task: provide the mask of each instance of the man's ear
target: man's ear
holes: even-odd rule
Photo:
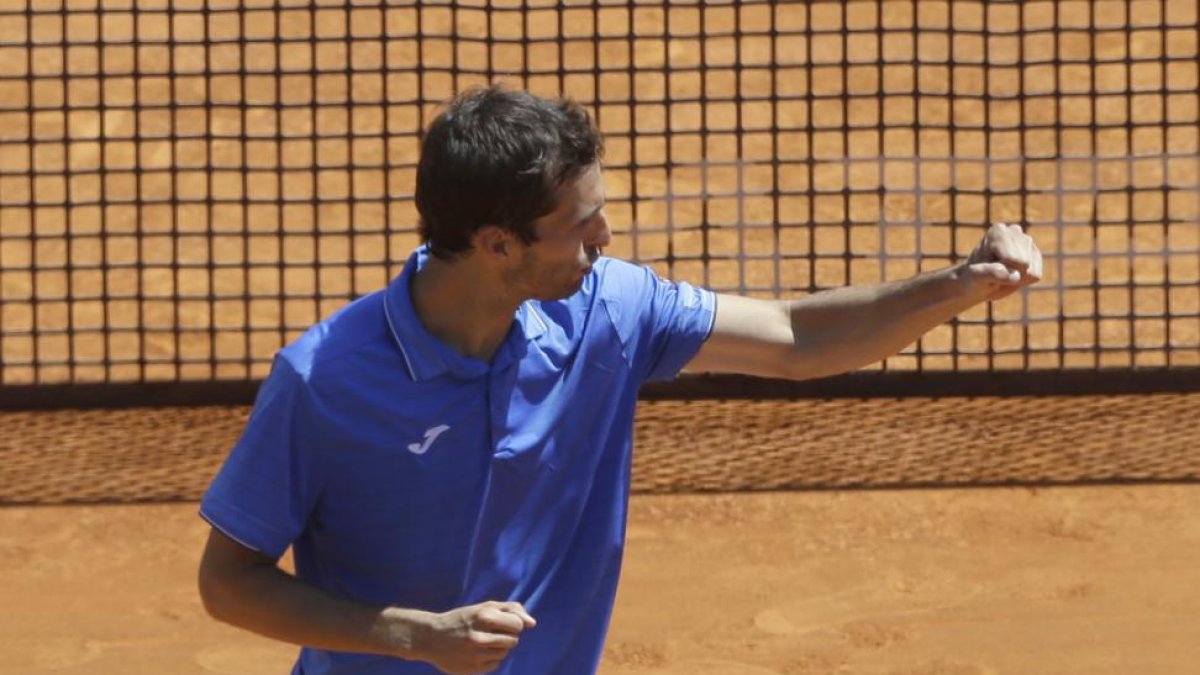
[[[510,255],[514,241],[512,233],[508,230],[496,225],[485,225],[476,230],[472,238],[473,248],[489,258],[495,257],[506,258]]]

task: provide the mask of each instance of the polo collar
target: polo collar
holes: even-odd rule
[[[428,245],[423,245],[414,251],[405,264],[400,274],[385,288],[384,307],[386,323],[401,353],[408,372],[414,381],[430,380],[447,374],[457,379],[475,379],[488,373],[492,364],[459,353],[428,332],[416,314],[410,291],[412,278],[424,267],[430,256]],[[497,363],[507,361],[516,350],[514,342],[526,342],[534,340],[547,332],[547,324],[535,301],[530,300],[521,304],[515,313],[513,328],[493,359]]]

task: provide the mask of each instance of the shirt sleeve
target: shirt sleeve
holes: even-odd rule
[[[306,400],[305,383],[285,358],[276,357],[272,370],[260,389],[243,433],[201,500],[200,515],[214,527],[245,546],[277,559],[303,530],[317,498],[319,472],[312,445],[304,442],[310,436],[304,428],[312,421]]]
[[[685,283],[662,279],[652,269],[614,260],[607,267],[603,300],[610,317],[616,326],[632,368],[645,381],[673,379],[695,356],[713,330],[716,300],[714,292]]]

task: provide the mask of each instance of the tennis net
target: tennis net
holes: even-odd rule
[[[873,369],[878,382],[1034,381],[1041,375],[1157,376],[1160,387],[1195,390],[1200,359],[1200,62],[1196,3],[1170,0],[1119,2],[565,2],[500,0],[429,3],[230,0],[0,0],[0,403],[13,408],[32,402],[154,403],[185,389],[184,402],[246,401],[278,348],[342,304],[387,283],[417,243],[412,192],[420,133],[448,96],[467,87],[500,81],[547,95],[569,95],[589,107],[607,139],[606,176],[615,241],[609,252],[716,290],[765,297],[796,297],[835,286],[901,278],[962,259],[990,221],[1025,222],[1046,253],[1046,281],[1020,295],[968,312]],[[750,396],[771,385],[749,383]]]

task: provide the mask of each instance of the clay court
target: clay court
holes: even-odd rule
[[[903,278],[965,256],[988,221],[1024,221],[1045,253],[1047,279],[1025,293],[965,314],[833,395],[809,388],[802,399],[646,400],[639,413],[627,560],[602,673],[679,675],[835,673],[894,675],[1070,674],[1192,674],[1199,668],[1200,451],[1200,51],[1195,2],[904,2],[579,5],[531,2],[366,5],[235,2],[84,1],[0,0],[0,495],[0,673],[287,673],[295,650],[217,624],[202,614],[193,579],[206,530],[195,503],[246,419],[245,383],[265,376],[274,350],[350,299],[385,284],[417,242],[411,192],[419,131],[454,90],[495,80],[587,103],[607,137],[606,180],[616,256],[636,259],[673,278],[760,297],[797,297],[833,286]],[[977,383],[998,372],[1012,382],[1060,372],[1105,390],[1021,396],[964,395],[951,376]],[[943,392],[880,397],[868,388],[923,374],[950,376]],[[203,405],[169,405],[204,391]],[[86,408],[46,405],[55,396]]]
[[[1068,674],[1189,674],[1200,660],[1198,643],[1200,531],[1194,515],[1200,507],[1200,490],[1187,486],[1168,486],[792,492],[716,495],[641,495],[633,500],[626,566],[603,668],[604,675],[740,675],[858,673],[899,675]],[[255,674],[288,672],[294,650],[217,624],[203,616],[192,582],[205,529],[192,503],[136,506],[10,507],[0,511],[0,626],[3,673]]]

